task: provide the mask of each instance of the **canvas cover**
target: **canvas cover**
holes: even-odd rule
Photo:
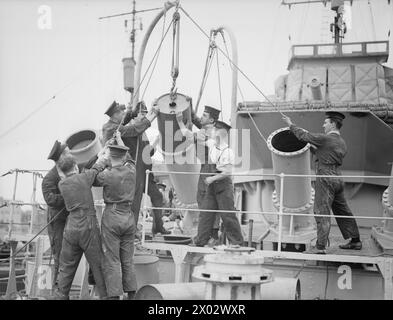
[[[352,83],[351,66],[329,66],[328,71],[328,84],[329,100],[332,101],[344,102],[353,100],[352,93]]]

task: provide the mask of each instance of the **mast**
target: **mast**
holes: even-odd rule
[[[129,39],[131,43],[131,57],[126,57],[122,59],[123,64],[124,82],[124,89],[130,93],[130,104],[134,103],[133,102],[134,96],[134,78],[136,62],[135,59],[135,49],[136,29],[135,25],[136,19],[136,14],[139,13],[158,10],[160,10],[163,8],[155,8],[140,10],[136,10],[136,0],[133,0],[133,10],[130,12],[122,13],[108,16],[100,17],[99,20],[104,19],[122,16],[128,15],[132,14],[132,29],[130,33],[130,37]],[[125,20],[125,27],[127,27],[127,20]],[[140,25],[140,31],[142,28]]]
[[[282,5],[287,5],[290,9],[292,5],[306,4],[315,3],[323,3],[326,7],[327,2],[331,1],[331,10],[336,12],[336,17],[334,17],[334,22],[330,24],[330,30],[333,34],[334,42],[335,44],[341,43],[347,30],[346,25],[343,18],[344,12],[344,0],[318,0],[300,1],[296,1],[282,0]],[[353,0],[351,0],[350,3],[352,6]]]

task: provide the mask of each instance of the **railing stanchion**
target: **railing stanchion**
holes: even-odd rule
[[[280,200],[279,219],[279,225],[278,244],[278,251],[281,252],[282,231],[282,224],[283,206],[284,188],[284,175],[282,172],[280,175]]]
[[[147,202],[148,188],[148,184],[150,171],[148,168],[146,171],[145,188],[145,192],[143,204],[143,212],[142,231],[142,238],[141,242],[143,246],[145,242],[145,236],[146,230],[145,232],[146,226],[147,208]],[[136,214],[135,212],[134,214]],[[137,226],[136,227],[137,229]]]

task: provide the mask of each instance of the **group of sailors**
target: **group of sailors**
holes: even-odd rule
[[[66,144],[56,141],[48,157],[56,163],[43,179],[42,188],[43,195],[48,207],[48,230],[54,262],[54,298],[59,299],[68,299],[72,283],[82,255],[85,254],[91,273],[89,278],[94,281],[99,298],[118,299],[123,296],[127,299],[133,299],[137,288],[136,276],[133,261],[135,239],[141,202],[146,183],[153,207],[164,207],[164,199],[151,172],[147,183],[145,172],[152,169],[152,157],[154,150],[145,134],[146,130],[157,116],[160,109],[155,105],[148,111],[143,101],[139,102],[134,110],[114,101],[105,113],[110,119],[102,127],[102,150],[86,163],[78,163]],[[206,106],[201,120],[194,113],[191,120],[200,129],[196,134],[185,127],[181,113],[176,114],[176,118],[182,133],[189,141],[203,146],[205,159],[202,163],[201,172],[210,174],[200,176],[197,196],[199,208],[205,210],[222,210],[235,211],[231,174],[233,162],[233,153],[228,145],[228,131],[231,127],[218,119],[219,110]],[[210,244],[217,244],[220,215],[226,236],[231,244],[243,244],[243,238],[238,220],[234,212],[219,215],[214,212],[203,211],[200,215],[197,235],[191,245],[203,246]],[[105,206],[100,225],[96,215],[92,191],[93,186],[102,187]],[[163,227],[162,210],[153,209],[153,219],[152,234],[166,234],[171,233]]]
[[[78,164],[66,144],[56,141],[48,157],[56,163],[43,179],[42,191],[48,206],[48,218],[51,222],[48,227],[52,253],[54,257],[54,276],[55,298],[68,300],[72,282],[83,253],[87,258],[99,298],[118,299],[124,295],[126,299],[133,299],[137,288],[136,276],[133,261],[135,239],[141,202],[146,182],[153,207],[163,207],[164,199],[151,172],[147,182],[145,172],[152,169],[152,157],[154,153],[145,132],[159,113],[157,103],[148,111],[143,101],[139,102],[134,110],[114,101],[105,113],[110,118],[102,127],[102,150],[86,163]],[[191,121],[199,130],[195,132],[185,125],[182,112],[176,113],[176,120],[182,134],[189,143],[195,143],[201,167],[196,198],[200,211],[197,232],[190,246],[213,246],[220,243],[219,228],[222,220],[221,230],[231,245],[242,245],[244,241],[234,202],[232,171],[234,163],[234,154],[229,145],[229,125],[219,119],[220,110],[206,105],[202,117],[198,117],[192,112]],[[345,115],[337,112],[329,112],[324,123],[325,134],[314,134],[294,125],[289,117],[283,116],[284,121],[299,140],[309,142],[315,155],[317,174],[339,176],[339,168],[347,151],[347,147],[339,132]],[[329,178],[317,178],[314,211],[316,215],[329,215],[331,209],[335,215],[344,216],[337,221],[344,238],[351,240],[339,248],[360,250],[362,246],[357,225],[344,197],[344,182],[339,177]],[[325,253],[330,229],[330,217],[316,217],[317,227],[317,245],[310,248],[309,253]],[[103,186],[104,210],[100,226],[96,214],[92,191],[93,186]],[[154,209],[152,233],[169,234],[163,225],[162,210]]]

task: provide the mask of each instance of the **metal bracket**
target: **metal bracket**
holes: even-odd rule
[[[177,247],[173,247],[170,249],[175,265],[175,283],[183,282],[182,281],[182,274],[184,271],[184,260],[188,252],[189,251],[184,248],[184,246],[175,246]]]
[[[386,258],[377,263],[377,264],[382,275],[384,279],[384,299],[387,300],[393,300],[393,259],[391,258]]]

